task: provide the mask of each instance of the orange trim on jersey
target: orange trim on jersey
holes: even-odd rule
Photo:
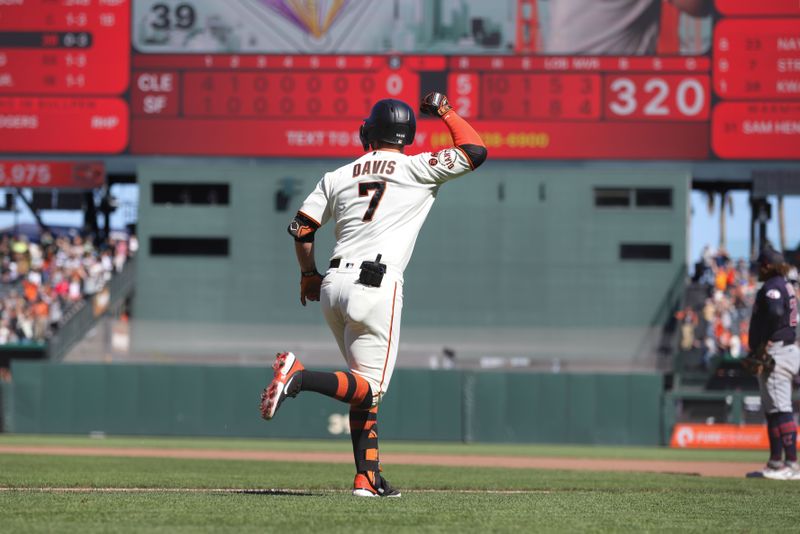
[[[450,132],[455,146],[470,144],[481,146],[486,146],[480,136],[469,123],[458,115],[455,111],[451,110],[442,117]]]
[[[307,218],[314,223],[319,227],[321,227],[321,223],[319,222],[314,218],[304,212],[300,210],[298,210],[298,214],[303,216]]]
[[[346,374],[342,372],[338,371],[335,373],[338,382],[337,386],[336,397],[340,399],[344,399],[346,395],[348,388],[348,382]]]
[[[385,378],[385,374],[391,349],[391,340],[393,328],[393,321],[395,309],[396,299],[397,282],[395,282],[393,296],[392,313],[391,311],[390,329],[387,350],[381,380],[377,394],[380,394],[382,390],[382,386]]]
[[[471,159],[464,149],[458,146],[454,147],[454,148],[462,152],[471,170],[475,170]]]

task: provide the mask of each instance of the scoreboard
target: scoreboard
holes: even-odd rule
[[[706,158],[708,151],[709,109],[709,62],[707,58],[577,58],[434,56],[352,56],[330,57],[302,56],[142,56],[134,58],[131,107],[132,127],[132,154],[181,154],[331,156],[357,154],[361,147],[356,128],[377,99],[391,97],[414,103],[426,92],[444,86],[457,111],[475,125],[495,157],[594,158]],[[451,142],[438,120],[418,120],[417,146],[435,151]]]
[[[468,44],[458,32],[452,47],[402,48],[404,34],[363,22],[365,1],[308,2],[173,0],[0,0],[0,154],[45,154],[353,157],[361,153],[357,127],[378,98],[398,98],[414,105],[427,91],[445,91],[457,111],[476,127],[495,158],[528,159],[790,160],[800,158],[800,3],[793,1],[716,0],[718,19],[710,37],[711,49],[704,54],[600,56],[545,55],[520,45],[531,13],[513,10],[532,0],[497,0],[517,17],[517,26],[492,29],[490,14],[471,17],[475,37]],[[413,150],[436,150],[450,143],[449,135],[439,120],[420,118]],[[302,4],[342,7],[314,18],[286,10]],[[449,26],[429,31],[438,37],[460,22],[454,14]],[[391,37],[393,41],[378,51],[368,48]],[[227,26],[220,21],[231,13],[240,17]],[[405,14],[401,12],[392,23],[397,28]]]
[[[7,153],[85,153],[112,154],[126,150],[129,132],[129,106],[121,96],[127,91],[130,69],[129,5],[124,0],[0,0],[0,151]]]
[[[78,0],[58,2],[45,0],[36,2],[7,0],[0,3],[0,46],[3,59],[1,65],[3,70],[0,92],[5,93],[74,95],[101,94],[113,95],[123,93],[128,85],[130,47],[129,26],[129,12],[124,2],[82,2]]]

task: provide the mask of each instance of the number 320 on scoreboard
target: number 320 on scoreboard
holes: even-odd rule
[[[709,96],[709,80],[707,76],[666,75],[639,74],[606,76],[605,95],[605,115],[606,119],[625,120],[638,120],[701,121],[708,120],[710,111]]]

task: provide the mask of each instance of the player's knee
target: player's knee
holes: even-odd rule
[[[354,373],[350,373],[354,380],[354,386],[349,401],[351,406],[358,409],[369,409],[374,404],[373,397],[373,387],[367,379]]]

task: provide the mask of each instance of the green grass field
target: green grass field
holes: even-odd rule
[[[0,532],[373,532],[381,530],[411,532],[623,532],[675,531],[736,532],[795,531],[800,525],[800,483],[664,474],[387,465],[385,475],[404,492],[402,499],[357,499],[349,495],[353,467],[347,465],[216,460],[50,456],[0,454],[0,487],[11,488],[0,491]],[[761,461],[765,456],[759,452],[680,451],[657,448],[459,445],[385,443],[381,448],[392,452],[692,460]],[[0,445],[49,445],[110,447],[196,448],[262,450],[348,451],[348,442],[110,438],[102,440],[72,437],[0,436]],[[41,488],[139,488],[137,492],[113,491],[54,491]],[[273,488],[292,490],[296,493],[264,491]]]

